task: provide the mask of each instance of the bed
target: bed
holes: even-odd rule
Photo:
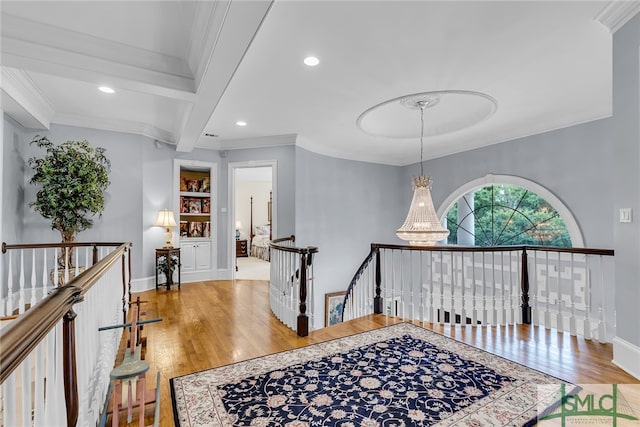
[[[267,261],[270,259],[270,251],[269,244],[272,239],[272,192],[270,192],[267,207],[267,212],[268,224],[254,225],[253,212],[253,197],[251,197],[250,222],[250,252],[251,256]]]

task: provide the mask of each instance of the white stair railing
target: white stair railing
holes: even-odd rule
[[[90,425],[95,425],[99,419],[109,384],[109,373],[114,364],[122,330],[115,330],[110,333],[98,333],[98,327],[120,322],[128,307],[123,300],[130,285],[130,243],[79,244],[75,254],[75,267],[59,272],[55,244],[23,245],[3,245],[6,277],[2,277],[2,322],[0,326],[0,345],[4,354],[0,365],[0,425],[9,426]],[[64,276],[68,280],[64,285],[58,280]],[[77,267],[83,261],[87,267]],[[47,266],[55,266],[49,271]]]
[[[607,279],[613,277],[613,251],[582,248],[561,248],[538,246],[474,247],[441,246],[423,247],[373,244],[371,251],[356,273],[348,288],[345,300],[343,318],[348,320],[373,313],[379,313],[414,321],[437,323],[452,323],[501,326],[522,323],[530,323],[588,338],[596,337],[599,341],[608,342],[613,338],[615,325],[612,294]]]
[[[313,258],[317,251],[316,247],[299,248],[294,246],[295,242],[295,236],[277,239],[270,242],[270,307],[276,317],[300,336],[306,336],[310,330],[310,325],[314,325],[313,300],[313,284],[314,280],[313,267]]]

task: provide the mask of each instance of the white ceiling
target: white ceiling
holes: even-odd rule
[[[226,150],[293,143],[319,153],[337,157],[397,165],[419,161],[419,116],[415,114],[415,132],[405,139],[372,136],[359,129],[355,122],[365,110],[390,99],[418,92],[447,90],[480,92],[496,100],[496,113],[467,129],[425,138],[425,158],[432,158],[597,119],[611,115],[612,33],[640,10],[640,2],[556,1],[273,1],[1,1],[2,109],[28,128],[45,129],[56,123],[136,133],[176,145],[177,151],[190,151],[195,147]],[[301,62],[310,53],[320,58],[320,64],[312,69]],[[97,85],[109,85],[117,91],[112,96],[97,91]],[[437,117],[425,110],[425,126],[433,125]],[[238,119],[248,122],[247,127],[236,126]]]

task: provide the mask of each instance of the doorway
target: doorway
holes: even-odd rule
[[[232,279],[247,280],[269,280],[270,266],[269,260],[270,250],[268,245],[270,240],[275,237],[276,219],[276,213],[275,162],[257,162],[230,163],[230,208],[229,224],[231,240],[230,252]]]

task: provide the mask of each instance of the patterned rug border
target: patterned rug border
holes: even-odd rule
[[[465,356],[494,370],[499,373],[513,376],[521,381],[517,391],[511,389],[498,391],[493,396],[498,397],[519,392],[530,396],[532,391],[527,389],[527,384],[550,384],[559,386],[558,382],[569,385],[573,388],[567,395],[577,393],[581,388],[562,379],[474,346],[443,334],[409,322],[402,322],[334,339],[252,358],[216,367],[209,368],[183,375],[170,378],[170,388],[175,426],[181,426],[176,389],[176,382],[189,377],[195,377],[215,371],[217,375],[216,381],[210,383],[211,387],[262,374],[297,364],[320,359],[328,355],[344,352],[346,348],[340,346],[341,342],[355,340],[347,349],[357,348],[406,334],[425,340],[452,353],[462,349],[471,354]],[[539,414],[535,407],[531,408],[531,413],[521,417],[518,425],[527,426],[535,425],[538,418],[552,410],[561,403],[555,392],[558,386],[543,391],[546,399],[544,404],[545,410]],[[453,425],[460,421],[458,417],[467,417],[467,413],[457,414],[437,424],[439,425]],[[536,376],[547,381],[533,382],[522,378],[527,373]],[[282,362],[280,357],[285,354],[292,356],[290,360]],[[485,405],[482,399],[473,406],[480,408]],[[523,370],[519,376],[516,368]],[[256,366],[258,360],[263,362]]]

